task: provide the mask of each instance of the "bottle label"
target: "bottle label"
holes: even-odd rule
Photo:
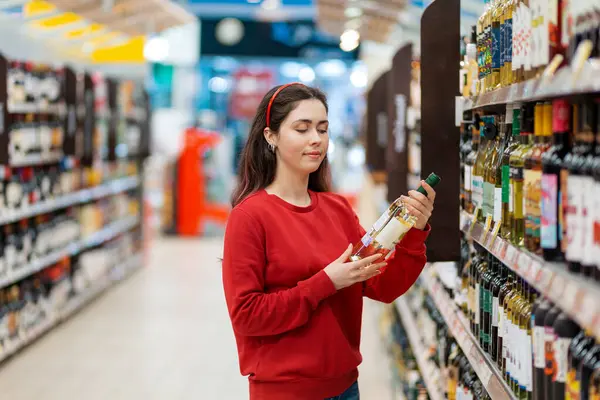
[[[471,173],[473,168],[469,165],[465,165],[464,168],[464,186],[466,191],[471,191],[472,189],[472,177]]]
[[[473,175],[473,186],[472,190],[473,194],[473,199],[474,207],[482,207],[483,205],[483,190],[484,186],[483,177],[479,176]]]
[[[501,26],[494,24],[492,31],[492,69],[498,69],[501,67],[500,44],[500,27]]]
[[[524,170],[523,198],[523,211],[525,222],[525,234],[528,238],[533,236],[533,201],[532,197],[533,185],[533,170]]]
[[[386,210],[373,225],[372,229],[373,233],[378,231],[384,226],[386,222],[389,218],[389,210]]]
[[[511,214],[514,213],[514,185],[511,179],[511,181],[509,184],[509,211]]]
[[[543,369],[545,366],[545,332],[543,326],[535,326],[533,329],[533,344],[534,348],[533,352],[534,360],[534,364],[535,368],[539,369]]]
[[[494,186],[494,185],[488,182],[484,182],[483,185],[484,185],[483,194],[483,205],[482,209],[484,218],[491,214],[490,210],[491,210],[493,206]]]
[[[526,389],[528,392],[532,392],[533,386],[533,382],[532,359],[532,338],[530,334],[526,334],[526,339],[525,344],[523,362],[522,360],[524,366],[525,384]]]
[[[523,169],[521,168],[511,167],[511,179],[513,186],[513,205],[514,209],[513,214],[515,219],[523,219],[524,215],[523,204]]]
[[[583,199],[583,179],[579,176],[573,175],[569,175],[567,186],[568,196],[568,201],[566,209],[566,221],[568,226],[567,235],[567,242],[566,257],[568,261],[577,262],[582,262],[582,235]]]
[[[512,47],[513,39],[513,22],[512,18],[505,19],[505,63],[512,63],[513,51],[513,45]]]
[[[567,249],[568,242],[567,235],[567,208],[569,203],[568,200],[568,193],[569,173],[567,169],[562,169],[560,174],[561,184],[560,182],[561,192],[559,196],[560,201],[559,210],[559,232],[561,239],[561,249],[564,254]]]
[[[599,212],[593,208],[596,202],[594,195],[595,183],[593,177],[589,176],[582,177],[583,185],[583,193],[587,195],[582,196],[583,200],[582,221],[581,219],[582,227],[581,225],[582,231],[581,235],[582,239],[582,261],[585,266],[595,266],[597,261],[595,257],[594,244],[594,233],[595,215]]]
[[[596,260],[600,260],[600,181],[596,181],[594,185],[594,207],[593,205],[594,215],[593,219],[594,221],[593,229],[594,247],[594,256]],[[600,261],[597,266],[600,270]]]
[[[502,218],[502,188],[495,188],[494,191],[494,197],[493,216],[494,222],[498,223]]]
[[[392,217],[389,221],[376,236],[375,239],[382,247],[388,250],[393,250],[398,242],[402,239],[405,234],[412,228],[412,224],[406,221],[400,219],[396,217]]]
[[[558,48],[561,40],[560,33],[558,26],[558,0],[548,0],[547,13],[545,20],[547,28],[547,34],[543,36],[545,40],[543,44],[545,46],[544,51],[544,56],[543,61],[545,61],[545,65],[549,64],[551,60],[550,48],[554,49],[555,52]]]
[[[500,25],[499,45],[500,59],[500,67],[504,67],[506,60],[506,24],[501,22]]]
[[[510,188],[510,167],[507,165],[503,165],[502,168],[502,203],[507,204],[509,204]]]
[[[370,233],[366,233],[361,239],[363,246],[367,247],[372,243],[373,239],[372,235]]]
[[[499,338],[503,338],[504,332],[503,333],[504,327],[504,309],[502,305],[500,305],[499,300],[498,298],[495,298],[498,303],[498,306],[494,308],[497,309],[498,325],[498,336]],[[504,349],[500,349],[501,351]]]
[[[492,308],[491,312],[492,316],[492,327],[499,327],[499,301],[498,297],[494,296],[492,302]]]
[[[530,202],[529,205],[531,216],[531,225],[532,237],[539,240],[541,237],[541,204],[542,200],[541,185],[542,175],[541,171],[531,171],[530,177],[531,179],[531,186],[529,187],[528,194]]]
[[[569,346],[571,342],[572,338],[558,338],[555,343],[554,348],[554,358],[556,363],[555,372],[555,378],[557,382],[562,383],[566,383],[566,379],[568,368],[568,354]]]
[[[558,177],[554,174],[544,174],[542,177],[542,181],[541,185],[542,191],[541,214],[541,247],[547,249],[555,249],[558,245],[558,237],[557,233],[558,225]]]
[[[518,49],[519,37],[519,33],[520,23],[519,14],[520,4],[513,12],[513,19],[512,24],[513,36],[511,49],[512,55],[512,72],[518,70],[519,66],[519,53]]]
[[[492,40],[493,42],[491,25],[490,25],[485,28],[486,33],[485,54],[486,74],[488,75],[491,73],[493,60],[492,59]]]
[[[480,284],[476,282],[475,295],[476,306],[475,313],[475,322],[478,326],[480,323],[480,312],[482,300],[482,293],[480,289]]]
[[[556,373],[556,363],[554,359],[554,351],[555,335],[553,327],[544,327],[545,335],[545,346],[544,350],[545,354],[545,367],[544,372],[546,376],[551,377],[554,381]]]

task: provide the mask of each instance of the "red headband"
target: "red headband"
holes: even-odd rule
[[[293,82],[281,86],[272,96],[269,102],[266,115],[266,126],[270,128],[270,120],[271,108],[274,101],[277,95],[284,89],[290,86],[295,85],[302,85],[302,83],[298,82]]]

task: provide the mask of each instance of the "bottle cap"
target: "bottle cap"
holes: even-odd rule
[[[435,173],[431,173],[425,180],[426,183],[432,187],[435,187],[441,180],[441,178],[437,175]],[[427,197],[427,193],[425,189],[421,186],[416,190]]]

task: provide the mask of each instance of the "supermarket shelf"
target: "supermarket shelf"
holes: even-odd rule
[[[564,67],[551,76],[546,76],[511,85],[507,87],[501,88],[476,96],[469,98],[463,98],[463,111],[517,102],[526,102],[559,97],[564,97],[596,92],[600,91],[600,62],[597,60],[590,59],[583,66],[581,70],[574,73],[570,66]]]
[[[111,195],[133,189],[139,186],[140,181],[138,176],[122,178],[94,187],[82,190],[38,203],[32,205],[22,210],[0,210],[0,225],[3,225],[39,215],[51,212]]]
[[[574,320],[584,327],[591,329],[599,340],[600,338],[600,287],[587,281],[585,277],[570,273],[564,263],[550,263],[527,251],[516,247],[499,237],[493,237],[491,233],[486,233],[483,225],[477,222],[473,223],[473,216],[463,211],[461,215],[461,229],[464,233],[469,234],[477,242],[497,257],[500,261],[525,279],[542,294],[551,300]]]
[[[68,300],[64,308],[56,314],[49,317],[43,322],[31,330],[28,334],[3,344],[6,346],[0,350],[0,363],[32,343],[60,323],[65,321],[108,289],[131,275],[141,267],[143,259],[142,255],[138,253],[113,268],[113,271],[117,270],[122,272],[119,279],[113,279],[108,276],[102,279],[89,289],[83,293]]]
[[[64,157],[62,149],[61,151],[56,151],[47,155],[34,154],[28,155],[14,159],[11,157],[9,164],[12,167],[25,167],[36,166],[60,162]]]
[[[421,340],[414,316],[404,298],[400,297],[395,301],[395,305],[398,311],[403,324],[405,326],[409,341],[415,356],[429,395],[432,400],[444,400],[444,394],[442,390],[433,383],[433,378],[436,374],[437,367],[430,361],[426,357],[427,352]],[[437,375],[440,376],[440,371],[437,369]]]
[[[127,231],[137,225],[139,221],[138,216],[132,216],[119,221],[113,222],[103,229],[77,242],[71,244],[65,248],[51,253],[28,264],[20,268],[17,272],[11,271],[8,276],[0,281],[0,289],[8,286],[26,277],[42,270],[64,258],[81,252],[87,249],[105,242]]]
[[[467,357],[474,370],[493,400],[499,400],[516,399],[512,391],[504,381],[501,372],[496,365],[480,346],[478,340],[474,337],[470,331],[468,321],[462,312],[448,296],[440,282],[432,276],[430,270],[420,275],[424,286],[431,295],[451,332],[456,341]]]

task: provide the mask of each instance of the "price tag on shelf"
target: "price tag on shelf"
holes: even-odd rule
[[[475,210],[474,214],[469,227],[468,228],[468,235],[471,236],[472,236],[473,228],[475,227],[478,217],[481,213],[482,211],[480,206],[478,206]]]
[[[518,256],[515,269],[521,272],[522,276],[527,278],[529,275],[529,270],[532,260],[526,253],[522,252],[520,252]]]
[[[486,363],[483,355],[480,348],[473,346],[468,354],[470,354],[470,358],[472,362],[472,366],[483,384],[487,387],[490,377],[492,376],[492,372],[489,367]]]
[[[536,285],[540,283],[541,282],[542,274],[542,265],[539,261],[535,260],[533,260],[531,264],[530,271],[530,275],[532,280]]]
[[[554,274],[548,290],[548,297],[554,300],[555,303],[563,303],[562,298],[566,285],[564,280],[559,274]]]
[[[577,282],[573,281],[569,281],[564,289],[564,291],[561,297],[566,311],[570,311],[574,314],[578,314],[581,304],[583,295]]]
[[[494,227],[490,235],[490,242],[489,246],[491,247],[493,252],[494,246],[496,242],[502,225],[502,221],[500,220],[495,222]]]
[[[554,273],[546,268],[542,268],[540,271],[540,275],[539,286],[540,290],[546,294],[550,293],[550,286],[552,282],[554,279]]]
[[[515,262],[517,254],[517,250],[512,244],[508,244],[507,247],[504,259],[504,262],[508,265],[512,267],[514,267]]]
[[[592,293],[586,291],[583,295],[582,299],[581,312],[580,310],[581,321],[584,326],[594,327],[600,318],[600,299],[596,298]]]

